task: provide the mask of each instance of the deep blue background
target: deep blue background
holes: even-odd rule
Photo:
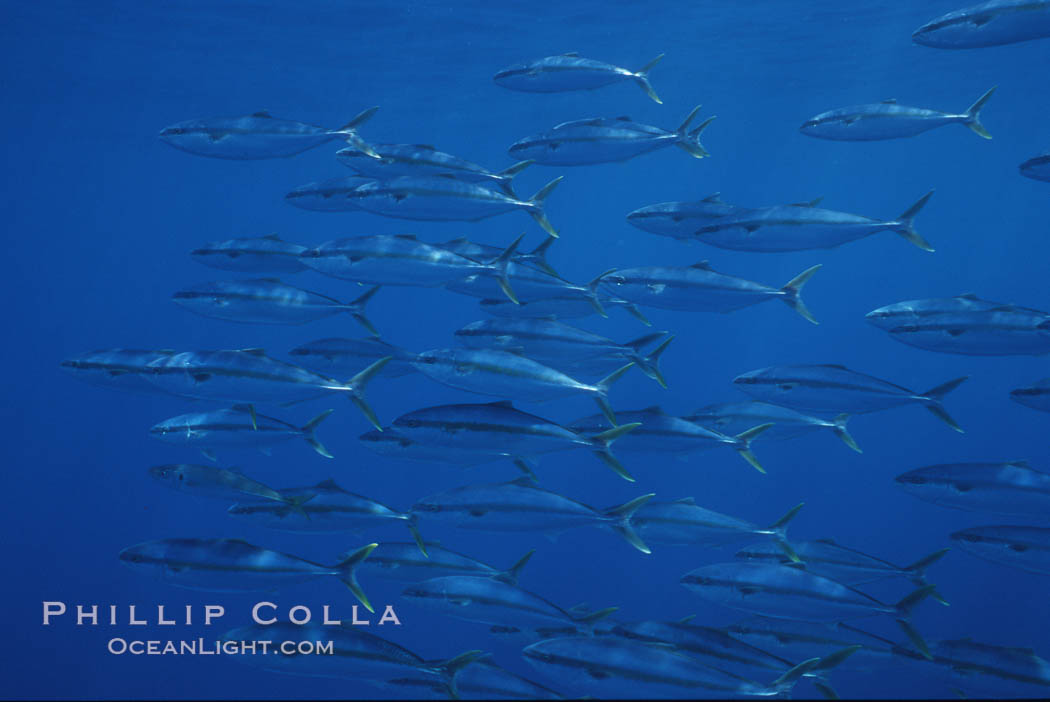
[[[582,282],[608,267],[710,261],[719,270],[778,286],[817,261],[826,264],[806,288],[805,300],[822,325],[810,326],[782,304],[769,303],[726,316],[647,311],[656,327],[679,335],[663,361],[670,391],[631,373],[612,392],[614,408],[661,404],[670,412],[741,398],[729,382],[737,373],[772,364],[836,361],[921,391],[964,373],[973,375],[946,403],[967,434],[958,436],[918,406],[855,418],[850,429],[866,453],[856,456],[827,433],[787,443],[755,443],[769,475],[761,476],[728,450],[696,454],[688,460],[624,458],[639,483],[626,484],[585,452],[545,456],[538,469],[543,486],[603,507],[652,491],[662,500],[692,495],[705,506],[767,524],[799,500],[808,503],[791,529],[796,537],[829,537],[904,564],[945,545],[951,530],[1002,519],[940,509],[899,492],[891,478],[907,469],[942,461],[1026,459],[1047,468],[1046,417],[1008,401],[1007,390],[1048,375],[1045,359],[941,356],[897,344],[862,319],[874,307],[907,299],[975,292],[986,298],[1047,308],[1046,184],[1019,178],[1016,165],[1050,145],[1049,41],[957,53],[912,45],[910,31],[958,2],[661,3],[315,2],[2,2],[0,21],[5,235],[4,460],[3,697],[365,697],[383,693],[361,683],[265,674],[221,658],[110,656],[104,644],[113,635],[163,638],[215,637],[243,620],[256,596],[203,595],[153,582],[120,566],[115,555],[133,542],[175,536],[236,536],[326,562],[368,540],[405,538],[397,528],[349,538],[271,533],[226,519],[221,503],[191,499],[157,486],[145,472],[154,463],[200,461],[199,454],[151,440],[148,427],[189,407],[172,398],[126,395],[76,383],[59,369],[61,359],[94,348],[266,348],[276,356],[311,338],[362,334],[347,316],[296,328],[237,325],[198,317],[170,303],[170,293],[184,285],[225,277],[190,261],[189,250],[206,241],[274,232],[305,245],[352,234],[415,232],[433,242],[461,235],[499,245],[527,230],[527,248],[543,240],[532,220],[516,213],[475,224],[431,224],[297,210],[281,201],[285,192],[303,182],[346,174],[325,146],[292,159],[237,163],[193,157],[160,143],[157,130],[181,119],[269,110],[275,115],[335,127],[373,103],[382,109],[361,131],[369,141],[429,143],[497,169],[510,164],[505,148],[518,138],[572,118],[625,115],[672,129],[697,102],[719,118],[703,137],[712,157],[699,162],[672,148],[627,163],[561,170],[534,166],[518,179],[523,196],[562,172],[567,178],[549,200],[549,217],[563,233],[550,258],[562,275]],[[422,525],[426,536],[495,564],[509,564],[530,547],[539,549],[521,584],[561,604],[620,605],[624,618],[699,616],[704,623],[731,623],[736,615],[696,599],[676,583],[683,572],[733,553],[666,547],[644,557],[610,532],[582,529],[549,543],[539,535],[488,535]],[[675,242],[632,229],[623,215],[642,204],[722,193],[733,204],[762,205],[825,197],[825,206],[876,217],[893,218],[933,186],[938,191],[916,224],[938,250],[928,255],[889,233],[826,252],[753,256]],[[380,459],[357,444],[366,422],[348,403],[321,400],[285,413],[300,421],[331,405],[338,410],[319,432],[337,460],[327,462],[298,441],[277,447],[272,456],[224,454],[221,462],[281,488],[333,477],[346,488],[405,509],[417,498],[454,485],[513,478],[513,466],[494,464],[473,471]],[[930,639],[961,637],[1049,652],[1045,579],[952,553],[930,573],[953,606],[922,605],[915,623]],[[959,112],[994,84],[999,84],[983,116],[994,142],[952,125],[911,140],[840,144],[805,138],[797,125],[824,109],[894,97],[905,103]],[[493,85],[491,75],[514,61],[573,50],[633,68],[666,51],[651,80],[666,104],[655,105],[633,84],[557,96],[515,93]],[[418,350],[451,344],[451,331],[481,316],[473,299],[421,289],[386,288],[372,301],[369,315],[388,340]],[[146,606],[217,602],[228,606],[224,625],[166,630],[40,625],[41,600]],[[488,640],[485,627],[434,616],[399,604],[404,627],[381,632],[431,659],[483,647],[505,665],[535,677],[513,647]],[[372,385],[371,401],[384,422],[423,405],[477,399],[414,375]],[[936,677],[903,670],[836,681],[843,696],[951,695]],[[323,579],[279,594],[281,604],[351,604],[339,582]],[[583,325],[618,340],[645,333],[639,322],[619,311]],[[594,411],[583,398],[524,408],[564,422]],[[287,280],[349,300],[358,287],[305,272]],[[398,584],[364,582],[374,604],[397,603]],[[872,591],[896,599],[909,587],[898,581]]]

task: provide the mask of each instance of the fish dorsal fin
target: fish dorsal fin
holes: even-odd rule
[[[485,403],[489,406],[495,407],[508,408],[513,409],[512,401],[508,400],[502,400],[493,402]]]
[[[815,208],[823,201],[823,195],[810,201],[799,202],[790,204],[792,207],[809,208]]]
[[[267,240],[276,241],[281,241],[280,236],[276,233],[271,233],[260,238]]]
[[[400,239],[415,241],[419,240],[415,234],[397,234],[393,237]]]
[[[579,53],[574,51],[570,52],[568,52],[561,54],[561,56],[568,57],[579,57]]]
[[[328,478],[317,483],[314,487],[325,489],[336,490],[342,491],[342,488],[335,482],[333,478]]]
[[[695,614],[691,614],[683,617],[675,622],[681,625],[687,624],[693,620],[696,616]]]
[[[720,192],[716,192],[702,199],[702,202],[724,204],[724,201],[722,200]]]
[[[962,299],[972,301],[977,301],[979,300],[978,296],[974,293],[963,293],[965,294],[958,295],[956,299]]]
[[[553,128],[555,130],[563,128],[581,126],[600,126],[606,122],[605,118],[597,117],[592,118],[587,118],[565,122],[557,125]]]
[[[881,101],[881,104],[897,104],[897,100],[894,98],[889,98],[891,99],[886,99]]]
[[[260,110],[250,115],[253,117],[259,118],[272,119],[272,116],[268,110]]]
[[[631,117],[624,115],[620,115],[622,116],[618,116],[614,119],[617,121],[633,121]]]
[[[686,497],[673,501],[672,505],[673,504],[695,505],[695,498],[691,496],[690,497]]]
[[[831,368],[841,370],[849,370],[844,365],[840,364],[817,364],[817,367],[827,368]]]
[[[698,262],[691,265],[690,268],[702,270],[708,270],[708,271],[712,270],[710,264],[706,259],[702,261]]]
[[[1006,465],[1025,468],[1031,468],[1031,464],[1027,460],[1021,459],[1023,460],[1012,461],[1007,463]]]
[[[419,149],[424,150],[431,151],[435,151],[437,150],[435,146],[430,144],[413,144],[412,146]]]
[[[262,348],[246,348],[237,350],[241,353],[259,357],[265,356],[265,350]]]

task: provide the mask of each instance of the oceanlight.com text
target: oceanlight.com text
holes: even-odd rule
[[[107,649],[109,653],[115,655],[310,655],[334,655],[333,641],[283,641],[253,640],[249,641],[193,639],[181,640],[127,640],[119,637],[108,640]]]

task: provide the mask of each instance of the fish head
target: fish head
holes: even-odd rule
[[[167,484],[173,487],[178,488],[185,484],[186,476],[186,470],[184,466],[173,464],[154,466],[149,469],[149,475],[156,480]]]
[[[493,80],[498,84],[512,82],[514,79],[536,75],[538,72],[535,67],[525,63],[518,63],[507,67],[499,71],[494,75]]]
[[[154,542],[145,542],[124,549],[119,554],[119,558],[122,564],[134,570],[153,575],[163,575],[166,567],[165,562],[166,549],[162,543]]]
[[[974,12],[970,10],[960,10],[943,15],[923,25],[914,31],[911,39],[917,44],[934,48],[956,48],[970,46],[982,28],[994,19],[994,11],[980,12]]]

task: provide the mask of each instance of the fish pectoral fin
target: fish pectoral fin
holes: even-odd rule
[[[449,598],[447,601],[451,604],[461,607],[471,605],[473,601],[469,598],[465,598],[461,597],[459,598]]]
[[[211,373],[195,373],[191,375],[195,382],[201,383],[206,381],[211,378]]]
[[[947,332],[949,336],[953,337],[957,337],[965,333],[967,331],[964,329],[948,329]]]
[[[608,678],[611,676],[606,672],[598,669],[592,668],[587,668],[586,671],[587,675],[594,679],[603,680]]]
[[[781,383],[776,385],[776,387],[778,390],[786,392],[794,389],[798,385],[794,383]]]

